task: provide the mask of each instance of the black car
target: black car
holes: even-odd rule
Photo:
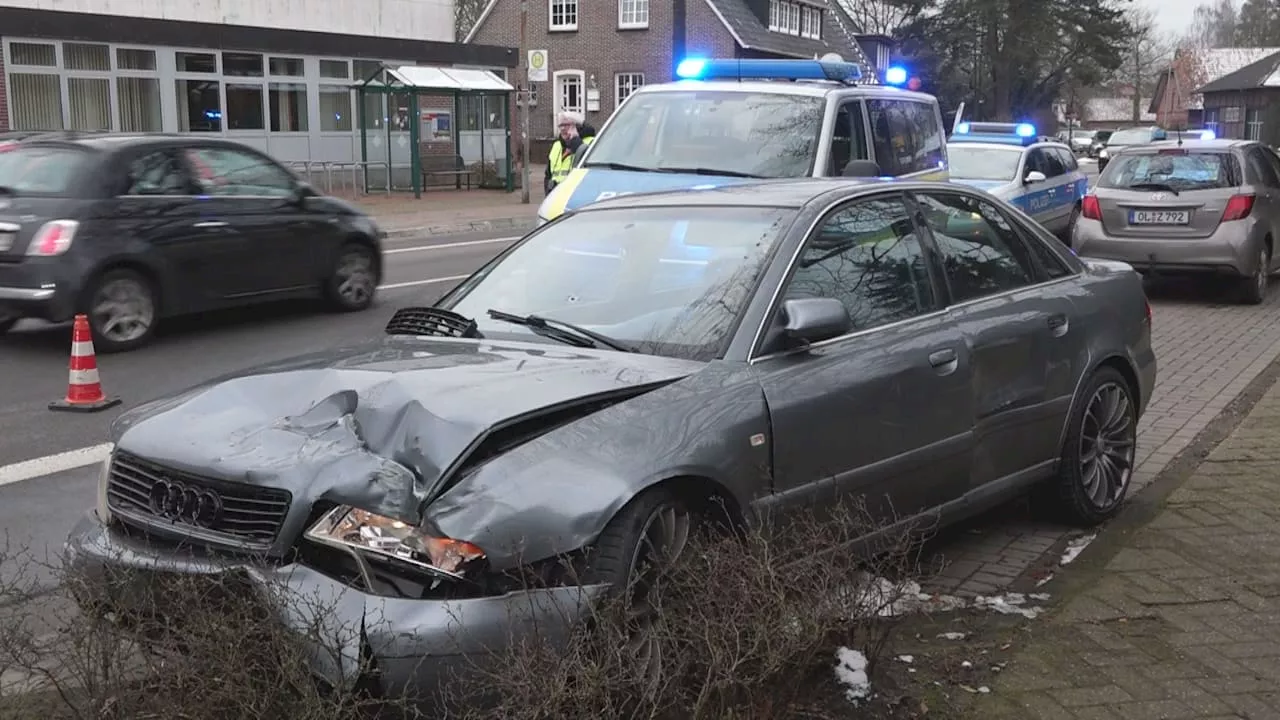
[[[0,334],[25,317],[62,322],[79,313],[87,313],[98,351],[115,352],[138,348],[150,339],[160,318],[285,298],[321,296],[339,311],[359,311],[371,306],[382,271],[381,232],[370,217],[341,200],[320,195],[271,158],[239,142],[174,135],[89,135],[59,134],[26,140],[0,153]]]

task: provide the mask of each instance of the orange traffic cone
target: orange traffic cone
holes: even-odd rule
[[[120,404],[120,398],[108,398],[102,390],[96,362],[96,355],[93,344],[87,316],[79,313],[74,320],[72,344],[69,371],[69,384],[65,399],[51,402],[48,409],[58,411],[95,412],[107,409]]]

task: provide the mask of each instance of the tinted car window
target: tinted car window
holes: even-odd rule
[[[795,214],[794,210],[748,207],[670,207],[666,208],[621,208],[574,213],[533,233],[495,263],[484,268],[441,301],[441,305],[475,320],[486,337],[506,335],[539,340],[526,328],[489,319],[487,312],[491,308],[521,315],[535,314],[576,324],[637,346],[642,352],[703,361],[718,358],[740,322],[740,314],[753,295],[761,273]]]
[[[126,195],[182,195],[189,194],[189,181],[184,169],[173,152],[168,150],[161,150],[143,155],[130,163],[126,179]]]
[[[1183,153],[1164,153],[1120,154],[1110,162],[1098,181],[1098,186],[1102,188],[1131,189],[1149,189],[1153,186],[1166,185],[1178,191],[1231,187],[1239,184],[1239,171],[1234,158],[1229,153],[1217,152],[1187,152]]]
[[[1061,159],[1053,148],[1042,148],[1032,152],[1040,156],[1041,163],[1041,171],[1045,174],[1047,178],[1053,178],[1065,174],[1066,170],[1062,163]]]
[[[615,163],[647,168],[692,168],[777,178],[805,177],[812,173],[824,112],[824,100],[820,98],[764,93],[689,90],[637,94],[615,112],[608,129],[597,137],[584,166],[589,167]]]
[[[1003,216],[991,203],[957,193],[923,193],[918,195],[926,220],[943,259],[946,276],[953,302],[962,302],[1023,287],[1036,281],[1035,265],[1026,247]]]
[[[1078,164],[1073,153],[1063,148],[1056,148],[1055,151],[1066,172],[1073,172],[1078,170]]]
[[[1246,162],[1249,168],[1251,178],[1268,187],[1280,187],[1280,178],[1261,150],[1255,146],[1246,150]]]
[[[187,148],[185,154],[198,183],[211,195],[254,196],[270,196],[287,197],[294,191],[295,179],[290,173],[266,158],[250,152],[227,148]]]
[[[44,146],[21,145],[0,154],[0,186],[20,194],[31,195],[63,195],[72,190],[75,182],[83,177],[93,163],[94,154],[80,148],[68,146]]]
[[[832,176],[841,176],[849,162],[853,160],[870,160],[870,154],[867,146],[862,101],[850,101],[843,103],[837,113],[833,128],[830,154],[832,163],[827,173]]]
[[[943,158],[944,139],[932,107],[926,104],[912,101],[871,99],[866,102],[872,130],[872,140],[876,153],[876,159],[885,175],[899,176],[939,168]]]
[[[834,212],[823,222],[817,234],[807,241],[785,293],[787,299],[824,297],[839,299],[849,312],[855,330],[863,330],[913,317],[935,309],[936,303],[920,241],[904,200],[899,196],[861,200]]]

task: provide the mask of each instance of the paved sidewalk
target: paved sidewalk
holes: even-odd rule
[[[501,190],[464,189],[458,190],[451,187],[432,188],[423,192],[421,199],[414,199],[412,192],[397,192],[389,196],[378,192],[353,198],[338,191],[334,195],[353,202],[374,216],[382,228],[392,237],[427,236],[510,230],[515,235],[531,229],[536,225],[536,211],[544,196],[542,189],[543,166],[531,166],[530,204],[522,204],[520,188],[509,193]]]
[[[983,720],[1034,720],[1230,718],[1280,718],[1280,385],[1272,385],[1243,422],[1172,492],[1144,526],[1126,528],[1123,514],[1071,568],[1081,589],[1065,598],[1061,609],[1032,623],[1018,653],[991,685],[991,693],[976,700],[971,717]],[[1070,594],[1073,577],[1062,577]]]

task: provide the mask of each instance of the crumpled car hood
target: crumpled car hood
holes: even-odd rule
[[[433,339],[390,338],[338,353],[309,356],[241,374],[140,408],[119,418],[117,448],[175,468],[225,479],[287,489],[296,497],[333,500],[413,523],[420,521],[424,504],[438,492],[447,471],[492,428],[530,413],[617,393],[635,393],[676,381],[704,367],[701,363],[634,354],[557,347],[531,343]]]

